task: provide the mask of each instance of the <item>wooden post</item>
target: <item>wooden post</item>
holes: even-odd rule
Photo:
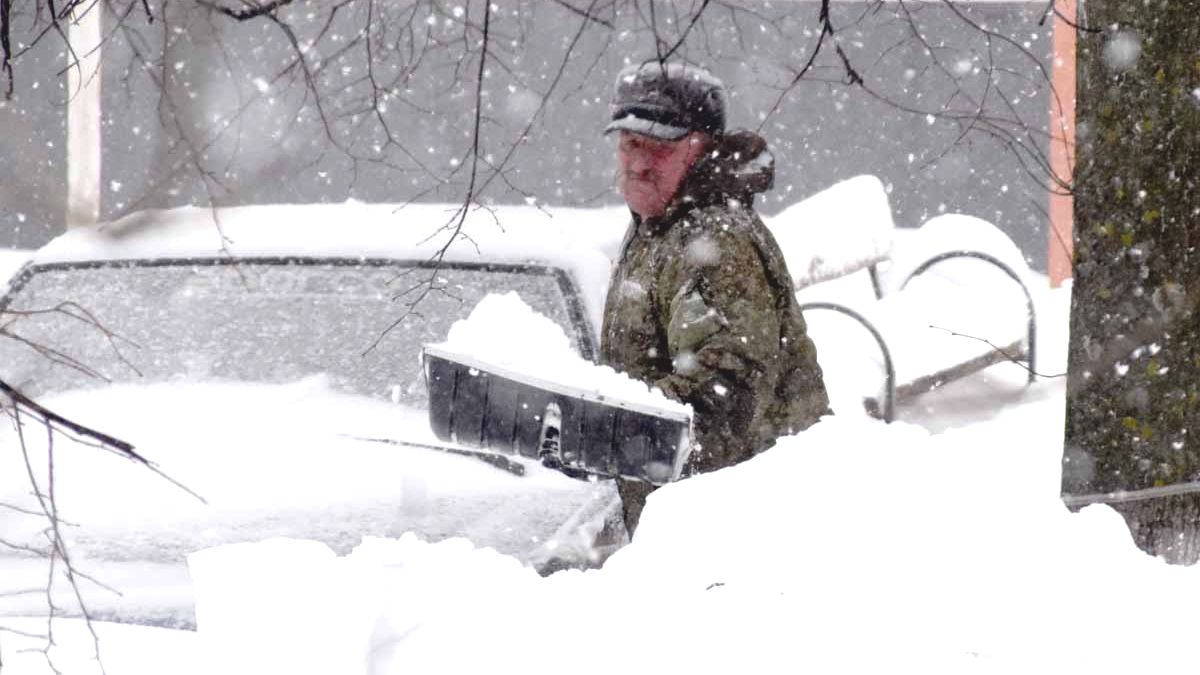
[[[101,198],[101,81],[102,3],[82,4],[72,17],[69,27],[69,41],[79,63],[68,63],[67,181],[68,191],[66,224],[68,228],[91,224],[99,221]]]
[[[1052,6],[1058,10],[1053,19],[1052,93],[1050,99],[1050,165],[1054,176],[1051,180],[1049,206],[1050,222],[1048,248],[1048,271],[1051,285],[1056,288],[1065,280],[1072,277],[1073,243],[1073,198],[1062,183],[1071,184],[1075,155],[1076,48],[1076,0],[1055,0]]]

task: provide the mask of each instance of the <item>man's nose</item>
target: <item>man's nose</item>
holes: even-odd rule
[[[652,166],[650,158],[644,153],[635,151],[628,154],[627,170],[638,175],[645,174]]]

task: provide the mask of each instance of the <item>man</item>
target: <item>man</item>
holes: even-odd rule
[[[608,290],[601,337],[601,361],[659,388],[668,396],[691,405],[694,412],[694,446],[684,475],[716,470],[743,461],[774,443],[776,438],[803,430],[829,411],[821,372],[780,249],[753,209],[754,196],[773,187],[774,163],[763,139],[752,132],[725,133],[725,97],[722,82],[703,69],[676,63],[660,65],[657,61],[624,69],[617,79],[612,119],[605,133],[618,132],[618,186],[633,215]],[[627,531],[632,535],[651,485],[618,479]]]

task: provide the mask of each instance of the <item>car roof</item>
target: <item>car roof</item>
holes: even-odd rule
[[[138,211],[115,221],[70,229],[34,253],[34,263],[159,258],[298,256],[411,258],[427,258],[442,249],[461,221],[461,236],[446,249],[446,259],[458,262],[470,261],[570,263],[581,250],[603,251],[606,239],[619,239],[629,219],[624,209],[553,209],[529,206],[470,207],[463,216],[458,206],[443,204],[372,204],[350,201],[338,204],[282,204],[211,208],[187,207]]]
[[[33,265],[157,259],[300,257],[429,260],[441,255],[446,262],[538,264],[562,268],[574,277],[595,326],[601,311],[611,263],[630,218],[624,208],[579,209],[526,206],[470,207],[464,215],[458,206],[445,204],[372,204],[352,201],[338,204],[285,204],[211,208],[195,207],[139,211],[115,221],[70,229],[37,251],[31,261]]]

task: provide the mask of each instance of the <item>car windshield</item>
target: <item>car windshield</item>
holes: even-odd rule
[[[116,383],[235,381],[282,383],[321,373],[339,391],[392,400],[416,407],[425,407],[426,395],[419,358],[422,345],[444,340],[452,323],[465,317],[485,294],[515,291],[528,304],[561,325],[580,353],[589,355],[579,315],[570,309],[574,297],[565,274],[541,266],[445,264],[435,269],[421,263],[380,261],[215,261],[174,263],[167,261],[36,267],[4,306],[4,339],[0,339],[0,376],[32,396]],[[406,312],[405,289],[422,284],[425,292],[416,311]]]

